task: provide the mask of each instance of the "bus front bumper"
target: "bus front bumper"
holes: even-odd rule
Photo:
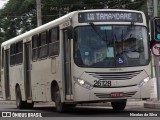
[[[96,101],[109,101],[123,99],[137,99],[150,98],[150,83],[145,84],[147,85],[141,87],[137,86],[124,87],[114,88],[95,88],[94,86],[94,88],[90,90],[83,87],[77,84],[75,84],[74,89],[75,87],[74,92],[74,101],[78,102],[89,101],[87,102],[91,101],[89,102]]]

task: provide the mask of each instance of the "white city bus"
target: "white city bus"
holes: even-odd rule
[[[35,102],[49,102],[54,101],[58,112],[63,112],[66,108],[75,106],[75,104],[101,102],[110,102],[114,110],[124,110],[126,105],[127,99],[148,99],[150,96],[150,59],[148,34],[146,20],[144,13],[139,11],[110,9],[104,9],[100,10],[91,10],[75,11],[48,23],[27,32],[5,42],[1,46],[1,60],[2,58],[1,71],[2,92],[5,100],[16,100],[17,108],[32,108]]]

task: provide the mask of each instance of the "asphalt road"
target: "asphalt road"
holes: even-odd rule
[[[105,107],[89,106],[78,106],[67,111],[68,112],[62,113],[57,113],[55,109],[56,108],[52,106],[40,105],[35,105],[33,109],[20,109],[22,110],[17,109],[15,105],[11,104],[0,104],[0,112],[5,112],[5,111],[21,113],[29,112],[38,113],[42,113],[42,117],[135,117],[137,115],[139,117],[144,117],[145,113],[149,115],[148,117],[156,117],[156,113],[158,118],[158,115],[160,118],[160,109],[154,109],[144,108],[141,106],[127,106],[125,110],[123,111],[116,111],[118,112],[113,111],[111,107]]]
[[[33,109],[25,109],[21,110],[17,109],[15,105],[13,104],[1,104],[0,102],[0,116],[2,115],[2,112],[11,112],[11,114],[16,113],[27,113],[25,114],[32,113],[40,113],[42,114],[42,118],[28,118],[14,117],[14,119],[12,115],[12,118],[2,118],[0,117],[0,120],[2,119],[15,120],[23,119],[36,120],[34,119],[41,120],[81,120],[159,120],[160,117],[152,116],[153,117],[149,116],[147,117],[141,116],[135,117],[137,116],[131,116],[138,113],[140,115],[145,115],[145,113],[150,114],[158,114],[156,115],[160,116],[160,109],[153,109],[143,108],[143,106],[127,106],[125,110],[122,112],[114,112],[111,107],[107,107],[87,106],[78,106],[64,113],[57,113],[55,109],[56,108],[51,105],[50,106],[42,105],[35,105]]]

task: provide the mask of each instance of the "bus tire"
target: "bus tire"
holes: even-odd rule
[[[123,111],[124,110],[126,106],[127,100],[122,100],[124,101],[116,102],[111,102],[111,103],[113,110],[118,111]]]
[[[25,107],[25,101],[22,101],[21,91],[19,86],[17,86],[16,89],[16,105],[18,109],[21,109]]]
[[[27,103],[26,105],[26,109],[32,109],[34,105],[34,102],[30,103]]]
[[[59,112],[64,112],[65,110],[65,104],[61,102],[61,98],[60,91],[58,86],[56,86],[55,89],[54,93],[55,103],[56,111]]]

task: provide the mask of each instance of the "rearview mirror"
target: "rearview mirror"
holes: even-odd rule
[[[73,27],[68,27],[67,30],[68,39],[72,39],[73,37]]]

